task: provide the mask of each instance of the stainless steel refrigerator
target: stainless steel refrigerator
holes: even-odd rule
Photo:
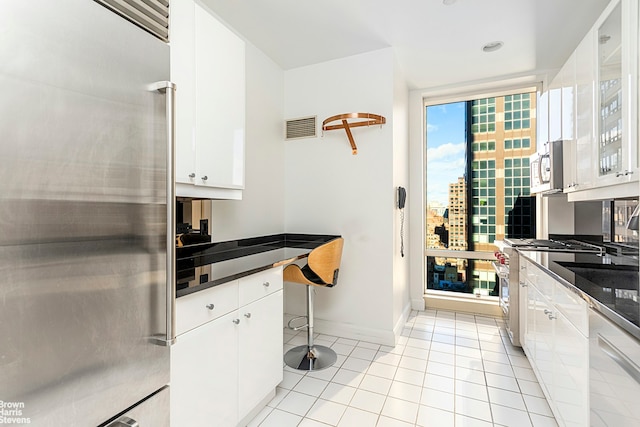
[[[173,339],[172,243],[172,119],[173,89],[169,81],[169,50],[166,25],[168,6],[167,0],[36,0],[20,1],[0,0],[0,269],[0,423],[39,426],[168,426],[169,345]]]

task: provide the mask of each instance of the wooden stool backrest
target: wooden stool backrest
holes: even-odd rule
[[[340,266],[344,239],[340,237],[324,244],[314,249],[309,253],[308,260],[308,267],[326,283],[335,285],[334,278],[337,279],[337,272]]]

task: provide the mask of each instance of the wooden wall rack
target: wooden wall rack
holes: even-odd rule
[[[353,127],[357,127],[377,125],[381,125],[386,123],[386,119],[383,116],[371,113],[348,113],[332,116],[323,121],[322,131],[328,130],[345,129],[348,138],[351,146],[353,155],[357,154],[357,147],[350,129]],[[335,121],[341,121],[341,124],[330,125],[328,124]],[[354,119],[350,124],[349,119]]]

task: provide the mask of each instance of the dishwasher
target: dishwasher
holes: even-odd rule
[[[640,341],[595,310],[589,308],[589,345],[590,425],[594,427],[635,427],[640,426],[640,405],[638,401],[640,394]]]

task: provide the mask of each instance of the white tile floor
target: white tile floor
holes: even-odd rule
[[[335,426],[357,427],[450,426],[465,427],[488,426],[527,427],[557,426],[528,361],[521,350],[510,345],[502,319],[444,311],[428,310],[424,312],[412,312],[397,346],[391,347],[319,334],[315,343],[331,347],[338,353],[338,361],[334,366],[321,371],[305,373],[285,367],[283,381],[277,389],[276,397],[250,422],[249,427],[320,427]],[[295,332],[284,328],[284,351],[306,342],[306,331]]]

